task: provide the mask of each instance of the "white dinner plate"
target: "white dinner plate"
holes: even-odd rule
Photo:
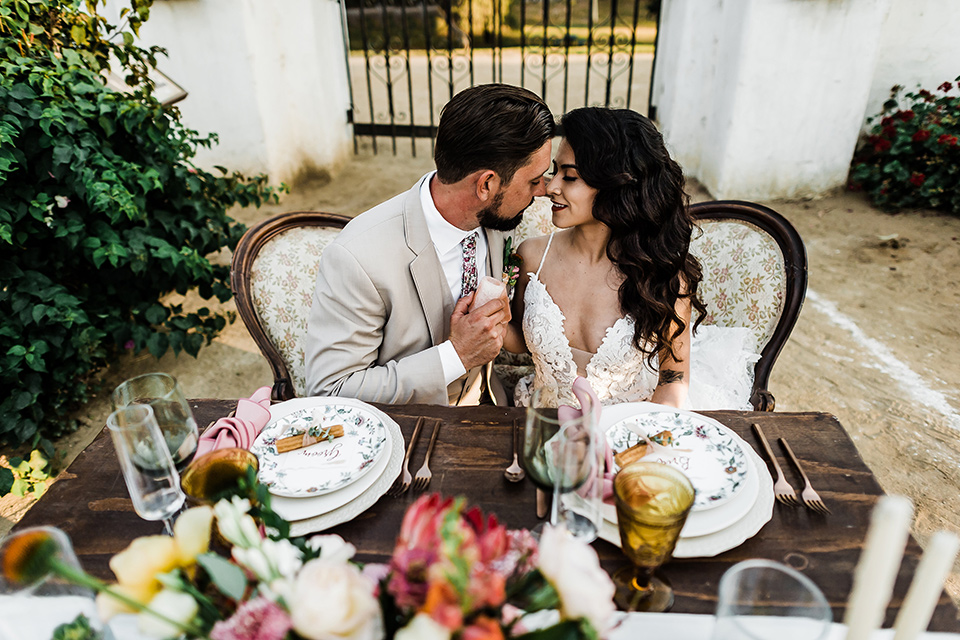
[[[261,432],[250,449],[259,459],[259,480],[275,495],[296,498],[312,497],[336,491],[357,481],[372,470],[385,448],[387,430],[381,413],[360,400],[338,398],[303,398],[296,408],[283,403],[271,408],[271,420]],[[315,426],[327,427],[341,424],[344,432],[343,436],[284,453],[278,453],[275,444],[279,439],[304,432]]]
[[[654,411],[646,407],[614,422],[605,428],[608,443],[616,454],[644,441],[644,435],[651,443],[643,460],[663,463],[675,467],[688,477],[696,490],[696,497],[692,511],[697,512],[719,508],[737,499],[745,487],[750,471],[746,455],[732,431],[719,423],[693,412],[661,408]]]
[[[752,505],[744,515],[730,525],[712,533],[696,536],[681,536],[672,556],[680,558],[712,557],[738,546],[757,533],[772,518],[774,503],[773,481],[765,464],[753,448],[735,433],[729,430],[747,456],[750,464],[749,475],[756,477],[757,495]],[[634,413],[656,411],[661,411],[663,407],[650,403],[631,403],[604,408],[600,423],[605,428]],[[620,541],[614,513],[613,522],[605,519],[598,536],[619,547]],[[750,489],[749,482],[743,491],[744,497],[738,496],[735,502],[742,500]],[[713,510],[709,510],[697,515],[708,514]],[[704,416],[699,417],[715,422]],[[723,509],[731,508],[725,505]]]

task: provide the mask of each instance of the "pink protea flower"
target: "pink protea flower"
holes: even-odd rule
[[[261,597],[241,604],[232,617],[225,621],[216,622],[210,634],[210,640],[283,640],[292,626],[288,614],[276,603],[266,598]]]

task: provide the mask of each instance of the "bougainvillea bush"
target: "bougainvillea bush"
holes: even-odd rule
[[[897,211],[910,208],[929,208],[960,214],[960,96],[954,83],[944,82],[934,92],[924,89],[904,94],[901,86],[893,87],[890,100],[883,105],[883,111],[867,121],[875,124],[855,154],[849,178],[849,188],[865,191],[874,205],[888,211]]]
[[[213,175],[190,162],[198,148],[215,144],[215,136],[204,137],[182,125],[177,108],[161,106],[145,76],[162,49],[141,49],[132,44],[142,22],[148,17],[151,0],[130,0],[118,29],[96,13],[103,0],[4,0],[0,6],[0,389],[0,444],[17,445],[59,435],[70,426],[64,417],[88,396],[95,373],[122,349],[148,350],[158,357],[169,349],[194,354],[226,325],[227,317],[204,308],[193,312],[163,301],[170,293],[197,290],[203,299],[229,300],[229,266],[211,264],[207,255],[235,246],[244,229],[225,214],[231,205],[258,205],[277,196],[263,175],[250,178],[221,169]],[[114,72],[139,89],[130,93],[114,93],[103,86],[102,74],[112,62]]]

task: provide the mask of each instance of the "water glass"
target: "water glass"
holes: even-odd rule
[[[186,498],[180,487],[180,479],[169,450],[155,418],[153,407],[148,404],[133,404],[113,412],[108,418],[107,425],[111,434],[128,490],[137,514],[146,521],[163,520],[168,534],[172,535],[172,519],[179,511]]]
[[[136,404],[148,404],[153,407],[156,420],[176,467],[181,470],[188,464],[196,451],[199,440],[199,430],[191,409],[179,384],[173,376],[163,373],[149,373],[128,380],[119,385],[113,392],[113,409],[120,409]]]
[[[46,526],[21,529],[0,541],[0,563],[4,569],[0,573],[0,640],[21,640],[25,638],[50,638],[58,625],[71,622],[80,614],[87,616],[94,628],[99,630],[100,624],[97,615],[93,590],[73,583],[58,574],[30,575],[31,554],[38,553],[37,539],[53,542],[52,548],[46,552],[61,564],[79,572],[81,568],[68,536],[58,528]]]
[[[715,624],[712,640],[761,640],[772,638],[779,640],[820,640],[828,635],[832,619],[831,609],[820,589],[805,575],[780,563],[761,559],[740,562],[726,571],[720,580]]]

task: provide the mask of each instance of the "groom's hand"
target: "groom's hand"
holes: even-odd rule
[[[473,299],[474,293],[459,299],[451,317],[451,328],[450,339],[466,370],[488,363],[498,355],[502,347],[505,322],[510,321],[509,306],[505,304],[503,298],[496,299],[468,312],[469,306]]]

